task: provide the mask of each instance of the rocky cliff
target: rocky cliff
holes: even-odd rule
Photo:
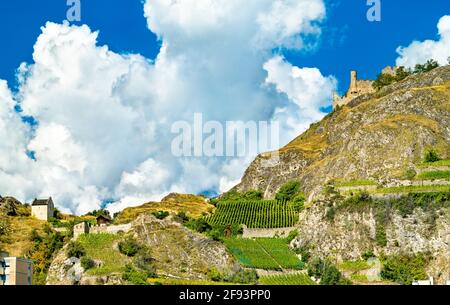
[[[359,260],[366,253],[372,253],[376,256],[409,255],[426,254],[430,259],[426,268],[429,276],[433,276],[438,284],[445,284],[446,280],[450,278],[450,204],[448,194],[446,198],[442,197],[425,208],[415,207],[404,208],[410,200],[401,200],[402,206],[395,207],[392,200],[360,202],[356,205],[350,206],[335,200],[331,202],[321,201],[317,202],[301,214],[298,229],[299,233],[297,237],[290,245],[295,248],[306,248],[314,257],[331,258],[336,261]]]
[[[311,199],[318,194],[325,183],[334,179],[348,180],[359,179],[373,179],[379,181],[402,177],[408,169],[415,169],[426,148],[431,147],[437,149],[442,157],[446,158],[450,157],[450,66],[444,66],[423,74],[413,75],[398,83],[390,85],[375,93],[361,96],[355,99],[347,105],[326,116],[322,121],[312,125],[308,130],[279,151],[280,159],[268,166],[268,154],[259,155],[248,168],[240,183],[234,189],[241,192],[256,189],[263,190],[265,198],[273,198],[280,186],[289,180],[296,179],[301,181],[303,190]]]

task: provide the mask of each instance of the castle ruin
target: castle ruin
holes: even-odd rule
[[[367,80],[357,80],[357,71],[351,71],[350,80],[350,86],[346,94],[342,97],[335,93],[333,97],[333,109],[347,105],[351,101],[357,97],[362,95],[371,93],[375,92],[374,88],[372,87],[373,81]]]

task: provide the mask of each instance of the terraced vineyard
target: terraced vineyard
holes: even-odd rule
[[[259,201],[220,202],[217,206],[215,213],[207,218],[207,222],[213,225],[239,225],[244,224],[250,228],[281,228],[294,226],[298,220],[298,215],[293,208],[290,203],[266,200],[261,200]]]
[[[272,270],[291,269],[302,269],[304,265],[293,251],[289,249],[287,241],[285,239],[275,238],[258,238],[254,239],[234,238],[230,238],[223,241],[229,250],[242,265],[246,267]]]
[[[317,284],[313,281],[311,279],[307,274],[303,273],[296,273],[294,274],[288,274],[278,275],[264,276],[260,278],[259,282],[264,285],[315,285]]]

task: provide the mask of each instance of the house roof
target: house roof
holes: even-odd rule
[[[32,206],[41,206],[48,205],[51,199],[52,198],[47,198],[49,199],[34,199],[33,204],[32,202]]]
[[[103,219],[109,221],[110,221],[112,220],[108,217],[103,215],[99,215],[99,217],[98,215],[96,219],[98,219],[96,220]]]

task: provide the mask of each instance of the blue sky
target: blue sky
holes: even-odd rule
[[[357,69],[361,78],[374,78],[385,65],[394,64],[397,56],[395,51],[398,46],[406,46],[414,40],[436,39],[436,22],[444,15],[450,13],[450,3],[445,0],[413,1],[405,0],[382,0],[382,22],[367,22],[366,13],[368,7],[365,0],[327,0],[327,16],[320,45],[315,51],[306,53],[292,52],[284,52],[286,57],[293,65],[318,67],[324,75],[334,74],[339,80],[339,90],[344,92],[348,85],[349,70]],[[0,78],[8,80],[10,87],[14,87],[15,71],[22,61],[32,62],[33,45],[40,33],[40,28],[47,21],[62,22],[66,17],[67,4],[65,0],[17,0],[17,1],[0,1],[0,38],[2,45],[0,60]],[[91,29],[100,31],[99,44],[107,44],[113,51],[123,53],[139,53],[152,60],[158,52],[160,45],[155,36],[146,27],[141,0],[83,0],[82,5],[82,23],[89,25]]]
[[[450,54],[450,6],[448,0],[413,1],[409,0],[382,0],[381,22],[368,22],[366,0],[179,0],[81,0],[81,24],[89,26],[71,26],[64,22],[68,10],[66,0],[0,1],[0,80],[7,79],[9,87],[0,81],[0,169],[0,192],[28,201],[36,197],[52,196],[61,210],[79,214],[100,208],[109,198],[111,211],[161,198],[171,192],[200,193],[206,191],[225,192],[238,183],[247,167],[259,152],[274,150],[288,143],[331,110],[331,98],[338,79],[340,94],[348,88],[350,70],[358,69],[360,78],[373,80],[385,65],[394,65],[397,61],[410,67],[432,58],[445,65]],[[190,126],[199,111],[206,121],[226,122],[233,121],[279,123],[278,142],[271,140],[271,147],[259,147],[243,156],[229,156],[222,153],[180,156],[173,148],[182,134],[172,132],[180,120]],[[188,150],[208,148],[202,140],[191,142],[192,136],[182,137]],[[245,141],[234,141],[234,134],[223,134],[215,140],[245,146]],[[28,63],[21,72],[22,82],[19,87],[15,80],[16,70],[23,61]],[[301,46],[304,41],[316,43],[316,47],[286,51],[291,46]],[[395,50],[400,46],[406,47],[401,56]],[[323,1],[327,6],[326,19],[318,25],[325,13]],[[36,46],[36,63],[31,57]],[[148,27],[162,38],[160,42]],[[107,45],[112,52],[106,52],[102,45]],[[314,40],[303,39],[307,33]],[[99,31],[98,38],[91,31]]]

